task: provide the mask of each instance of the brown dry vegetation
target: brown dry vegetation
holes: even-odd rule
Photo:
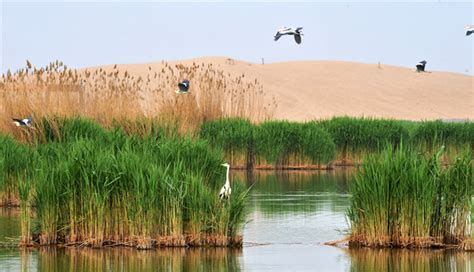
[[[14,130],[11,121],[12,117],[25,117],[32,114],[35,120],[53,115],[66,116],[80,115],[94,119],[103,125],[108,126],[115,120],[119,121],[141,119],[149,117],[179,125],[182,130],[194,129],[204,121],[225,117],[244,117],[256,121],[267,119],[271,116],[276,106],[275,102],[266,103],[263,87],[257,79],[247,79],[244,74],[237,76],[226,74],[211,63],[205,64],[190,63],[170,65],[165,62],[158,66],[148,66],[147,73],[138,75],[121,69],[118,65],[81,70],[71,69],[58,60],[44,67],[36,69],[28,60],[26,67],[13,73],[9,71],[0,79],[0,130],[7,133],[18,134],[19,130]],[[176,94],[177,82],[187,78],[191,81],[190,94]]]

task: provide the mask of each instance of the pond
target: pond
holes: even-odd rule
[[[249,212],[247,222],[243,230],[244,240],[244,249],[235,250],[216,248],[192,249],[177,248],[142,251],[126,248],[113,248],[101,249],[79,248],[0,249],[0,271],[138,271],[173,271],[177,270],[210,271],[271,271],[402,271],[474,271],[474,253],[445,250],[397,250],[351,249],[326,246],[324,242],[342,239],[348,232],[348,223],[345,215],[350,199],[348,191],[352,175],[351,170],[335,170],[333,171],[286,171],[282,172],[266,171],[256,171],[251,177],[242,171],[233,171],[233,182],[243,182],[253,187],[248,202]],[[5,243],[15,243],[19,234],[19,209],[0,208],[0,242]]]

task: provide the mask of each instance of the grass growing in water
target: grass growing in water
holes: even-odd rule
[[[470,238],[471,226],[470,222],[471,214],[471,189],[473,185],[473,173],[471,155],[467,151],[461,156],[456,159],[455,163],[444,168],[441,165],[440,158],[444,150],[440,149],[437,153],[428,156],[420,153],[413,148],[402,146],[396,149],[389,146],[379,154],[369,155],[358,170],[351,188],[352,197],[351,204],[348,214],[351,225],[350,244],[377,247],[427,247],[453,245],[464,247]]]
[[[232,183],[232,197],[228,200],[222,201],[218,199],[218,191],[224,180],[225,169],[220,166],[223,160],[221,152],[210,149],[205,141],[162,134],[159,138],[155,133],[141,137],[128,135],[121,129],[104,130],[91,122],[78,119],[56,125],[45,122],[39,133],[49,137],[39,137],[32,151],[34,157],[24,179],[16,178],[22,211],[25,215],[22,242],[29,243],[29,208],[34,205],[38,224],[33,239],[41,245],[56,244],[79,244],[99,247],[108,244],[119,244],[145,248],[160,246],[198,246],[202,245],[225,246],[242,245],[239,232],[244,220],[244,201],[247,191],[240,182]],[[9,171],[19,178],[24,168],[15,168]],[[12,140],[16,146],[26,150],[30,149]],[[5,155],[1,164],[5,170]]]

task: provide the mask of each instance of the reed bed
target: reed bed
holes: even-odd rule
[[[352,198],[348,214],[351,228],[350,245],[357,246],[382,247],[459,247],[467,249],[471,242],[471,214],[473,178],[473,169],[470,152],[466,151],[456,159],[452,165],[442,167],[440,159],[444,148],[433,154],[424,154],[413,148],[402,145],[398,148],[388,147],[378,154],[369,155],[358,170],[351,188]]]
[[[166,246],[242,246],[242,241],[239,232],[244,220],[244,202],[247,192],[243,184],[237,182],[232,184],[232,198],[224,201],[218,200],[218,192],[225,179],[225,170],[220,164],[224,161],[219,151],[211,149],[204,141],[162,133],[151,133],[147,135],[127,135],[122,128],[105,130],[93,122],[76,118],[59,122],[44,120],[35,132],[35,140],[31,147],[12,140],[21,150],[33,153],[29,166],[3,171],[3,176],[10,175],[16,180],[22,214],[22,244],[34,244],[45,245],[58,244],[100,247],[107,245],[121,245],[143,248]],[[37,225],[31,228],[30,208],[35,210]],[[31,154],[18,151],[17,159]],[[1,158],[11,158],[4,153]]]
[[[253,126],[249,120],[243,119],[228,118],[226,119],[222,119],[206,122],[200,127],[199,133],[199,137],[208,141],[213,146],[217,148],[221,148],[225,153],[226,158],[234,168],[253,168],[254,153],[254,147]]]
[[[333,159],[334,155],[334,144],[328,133],[324,130],[318,127],[316,123],[300,123],[284,121],[268,121],[258,124],[252,124],[249,120],[237,119],[224,119],[216,121],[203,123],[199,134],[201,138],[205,139],[213,146],[224,150],[227,156],[238,165],[243,166],[248,169],[254,168],[269,168],[273,169],[294,168],[311,167],[319,169]]]
[[[144,71],[129,72],[119,65],[79,70],[70,68],[60,61],[55,61],[44,67],[36,68],[28,60],[26,67],[15,72],[8,71],[0,80],[0,131],[16,135],[17,131],[11,124],[11,118],[32,115],[35,120],[56,115],[61,117],[80,116],[92,119],[104,126],[110,126],[114,121],[142,119],[146,117],[155,118],[173,125],[179,125],[181,131],[195,130],[205,121],[226,117],[237,117],[248,118],[255,121],[263,120],[271,117],[276,106],[275,100],[265,95],[262,85],[256,79],[246,79],[245,75],[233,76],[225,73],[211,64],[200,64],[194,63],[187,65],[180,64],[172,65],[165,62],[151,65]],[[191,81],[190,94],[176,94],[177,84],[185,78]]]
[[[331,119],[318,121],[318,124],[327,130],[333,139],[337,149],[337,159],[341,165],[358,163],[366,155],[381,150],[386,144],[390,144],[396,146],[400,141],[409,139],[409,131],[404,122],[384,119],[361,118],[343,117],[335,117]]]

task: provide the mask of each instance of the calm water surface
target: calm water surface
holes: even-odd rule
[[[249,217],[243,231],[244,239],[244,248],[240,250],[216,249],[165,249],[146,251],[131,249],[66,249],[44,248],[38,250],[0,249],[0,271],[237,271],[241,270],[250,271],[474,271],[474,253],[434,250],[372,250],[368,249],[354,250],[325,246],[323,242],[342,239],[347,232],[348,227],[345,215],[349,202],[348,187],[350,183],[351,172],[339,170],[327,172],[286,172],[260,171],[248,178],[244,172],[233,171],[234,183],[238,179],[253,187],[249,199]],[[19,233],[19,212],[15,209],[0,209],[0,241],[15,243]]]

